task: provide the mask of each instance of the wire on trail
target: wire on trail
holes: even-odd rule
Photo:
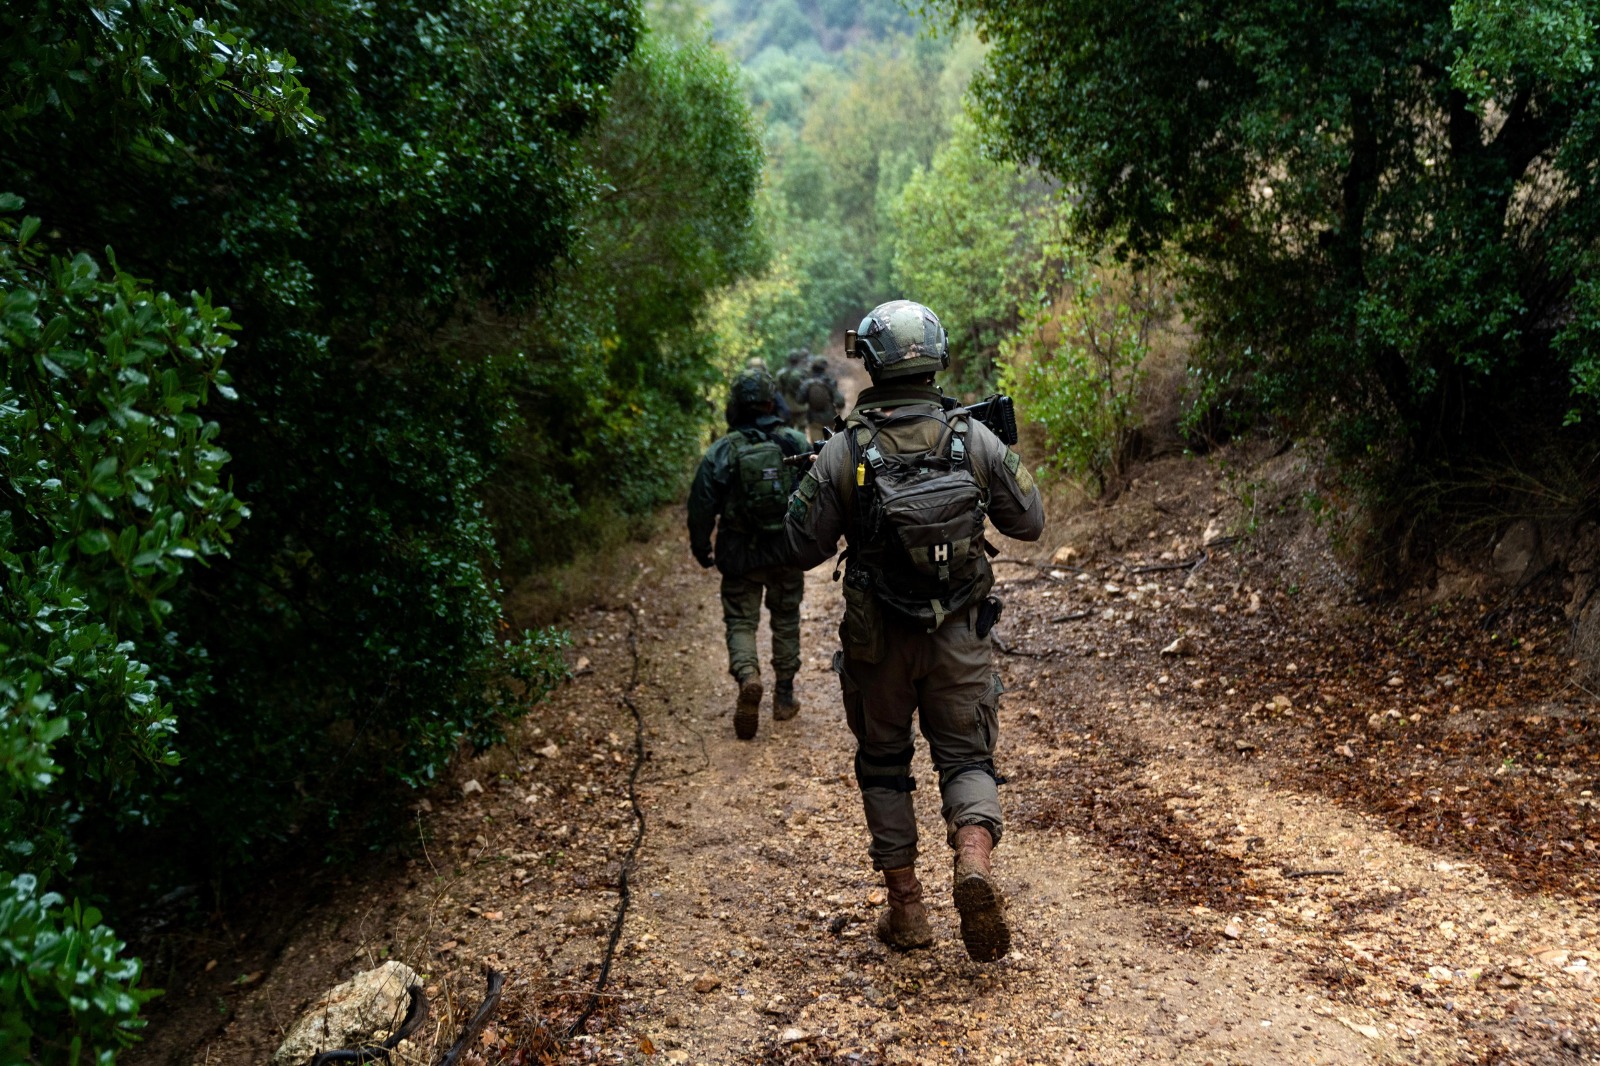
[[[634,839],[622,863],[618,881],[618,904],[617,911],[596,983],[583,1010],[566,1032],[564,1039],[570,1040],[583,1033],[587,1023],[600,1006],[623,930],[631,899],[629,879],[645,834],[646,818],[638,800],[637,783],[645,758],[643,717],[632,696],[640,681],[640,657],[638,645],[638,612],[629,604],[630,625],[628,644],[632,660],[631,676],[621,698],[635,719],[635,760],[628,779],[628,797],[636,823]]]

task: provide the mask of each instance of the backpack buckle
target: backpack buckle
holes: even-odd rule
[[[950,455],[952,463],[958,465],[965,461],[966,451],[963,441],[959,436],[952,436],[950,448]]]
[[[881,471],[885,465],[885,459],[875,443],[868,446],[865,452],[865,457],[867,461],[872,467],[875,472]]]

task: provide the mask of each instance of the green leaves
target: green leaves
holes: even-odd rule
[[[81,1062],[86,1055],[99,1063],[110,1064],[117,1049],[130,1045],[145,1022],[137,1017],[140,1005],[158,994],[138,987],[141,963],[122,954],[125,946],[103,922],[98,909],[65,903],[59,893],[42,892],[35,876],[0,872],[0,1057],[9,1062]]]
[[[1035,172],[982,156],[977,131],[970,121],[959,120],[952,139],[937,152],[930,167],[915,171],[892,202],[889,214],[897,235],[893,266],[897,290],[914,294],[950,325],[954,389],[976,394],[992,387],[994,360],[1002,342],[1019,328],[1025,309],[1061,268],[1061,256],[1051,254],[1069,213]]]
[[[14,135],[21,126],[54,111],[71,120],[98,112],[114,119],[105,126],[117,136],[106,148],[146,140],[157,144],[169,136],[168,122],[179,112],[228,107],[291,132],[310,132],[319,120],[308,108],[308,93],[295,76],[294,57],[254,46],[245,31],[199,17],[191,7],[159,0],[118,0],[112,3],[64,5],[42,0],[24,1],[0,11],[0,66],[17,73],[0,99],[0,130]]]
[[[221,330],[227,315],[198,296],[180,302],[118,271],[107,280],[90,256],[59,257],[33,243],[40,220],[0,214],[0,495],[0,842],[10,862],[25,858],[34,873],[6,877],[0,904],[0,1049],[17,1061],[73,1061],[86,1051],[105,1063],[139,1029],[138,1006],[151,994],[134,988],[139,968],[94,912],[35,891],[39,877],[59,879],[74,861],[70,830],[84,807],[149,788],[151,769],[176,762],[173,715],[130,640],[158,628],[185,561],[221,552],[243,509],[217,482],[226,455],[209,443],[217,428],[194,414],[212,384],[227,380],[219,364],[231,342]]]
[[[1399,470],[1460,459],[1494,442],[1526,450],[1530,437],[1554,435],[1569,412],[1589,409],[1587,359],[1574,314],[1594,264],[1593,235],[1600,227],[1600,188],[1592,164],[1597,146],[1596,12],[1592,3],[1463,0],[1448,6],[1403,0],[1324,7],[1279,3],[1198,7],[1180,0],[1124,8],[1085,0],[954,0],[946,9],[973,17],[994,46],[976,95],[993,142],[1010,159],[1036,162],[1068,187],[1089,226],[1133,256],[1176,248],[1190,265],[1184,279],[1211,376],[1236,398],[1245,382],[1260,411],[1327,434],[1352,456],[1388,453]]]

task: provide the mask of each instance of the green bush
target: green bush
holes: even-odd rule
[[[125,946],[102,922],[99,911],[75,902],[68,905],[58,893],[39,893],[37,879],[31,875],[0,874],[0,986],[0,1058],[7,1062],[79,1063],[85,1060],[110,1066],[117,1050],[131,1044],[144,1023],[138,1016],[140,1005],[157,993],[137,987],[141,963],[123,954]]]
[[[265,139],[205,111],[176,111],[165,124],[177,150],[89,151],[97,126],[33,121],[0,154],[51,216],[76,220],[68,235],[108,244],[166,287],[206,285],[223,294],[243,330],[234,368],[240,400],[218,414],[238,495],[249,502],[252,520],[236,532],[231,561],[196,574],[173,594],[173,624],[186,638],[144,650],[183,709],[173,804],[151,811],[153,852],[203,864],[185,875],[221,878],[307,832],[324,830],[359,807],[380,817],[386,795],[434,776],[462,745],[490,742],[538,691],[509,700],[498,684],[515,636],[502,626],[493,529],[481,495],[518,414],[512,391],[521,364],[506,337],[481,347],[462,331],[466,319],[516,313],[545,292],[597,187],[582,158],[582,143],[603,112],[606,86],[636,44],[638,10],[627,2],[526,3],[510,0],[413,0],[376,6],[324,0],[307,5],[233,4],[234,17],[267,47],[318,58],[298,75],[321,119],[306,135]],[[79,831],[104,843],[115,827],[91,817]]]
[[[565,561],[585,546],[607,541],[610,530],[630,527],[661,506],[681,498],[692,460],[716,409],[705,400],[721,381],[726,352],[702,320],[712,294],[760,266],[766,252],[754,216],[763,158],[754,123],[727,58],[703,38],[680,39],[659,31],[649,33],[615,80],[610,108],[583,146],[583,160],[603,182],[603,191],[579,217],[586,239],[556,274],[551,290],[533,315],[499,325],[527,354],[509,377],[519,420],[488,493],[507,564],[514,571]]]
[[[993,387],[1000,344],[1021,326],[1026,307],[1037,300],[1041,288],[1058,282],[1062,266],[1059,231],[1067,215],[1048,186],[1028,170],[983,156],[975,127],[967,120],[958,120],[950,141],[939,149],[928,168],[917,168],[892,202],[890,213],[896,236],[892,271],[899,291],[909,293],[940,315],[950,333],[952,368],[949,385],[958,392],[980,393]]]
[[[1121,476],[1133,458],[1146,414],[1141,404],[1157,333],[1177,315],[1171,284],[1154,269],[1136,270],[1094,257],[1086,248],[1057,250],[1067,272],[1047,307],[1030,311],[1021,330],[1002,344],[1001,388],[1015,396],[1022,420],[1041,424],[1048,449],[1046,464],[1089,483],[1087,487],[1097,495],[1105,493]]]
[[[138,652],[164,634],[175,588],[191,564],[221,554],[245,509],[220,483],[227,456],[216,443],[218,425],[197,413],[210,395],[232,395],[221,361],[231,342],[228,313],[196,293],[185,302],[151,290],[122,271],[107,278],[91,256],[51,256],[37,244],[38,217],[14,218],[21,201],[4,194],[0,212],[0,356],[0,586],[0,868],[8,888],[0,899],[0,1015],[8,1061],[70,1062],[84,1053],[105,1062],[136,1030],[138,1005],[152,994],[134,989],[139,970],[94,909],[38,887],[68,880],[77,855],[74,825],[92,813],[120,829],[148,817],[177,758],[175,709]]]

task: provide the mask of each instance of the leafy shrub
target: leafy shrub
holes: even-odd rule
[[[140,969],[95,910],[38,887],[65,879],[77,857],[72,826],[92,810],[116,826],[136,823],[157,803],[167,767],[177,762],[175,709],[139,656],[173,611],[170,596],[191,562],[221,554],[245,509],[219,482],[227,455],[216,445],[217,425],[197,413],[211,394],[232,395],[221,361],[231,342],[229,314],[198,294],[181,302],[115,270],[109,279],[89,255],[51,256],[35,243],[39,218],[14,219],[19,198],[1,197],[0,243],[0,485],[0,702],[0,879],[10,885],[0,897],[0,1021],[9,1061],[76,1061],[84,1051],[103,1062],[130,1039],[144,993],[133,987]]]
[[[527,358],[508,373],[519,421],[488,492],[508,566],[515,571],[561,562],[681,497],[690,463],[715,410],[705,399],[721,380],[727,355],[720,335],[704,327],[703,312],[713,293],[758,267],[766,254],[754,216],[763,159],[759,139],[734,71],[723,54],[705,40],[650,32],[616,78],[610,109],[584,145],[584,161],[604,183],[604,191],[580,217],[586,239],[559,271],[536,314],[498,325],[524,346]]]
[[[951,387],[968,393],[986,391],[994,382],[994,361],[1002,342],[1020,326],[1026,305],[1061,271],[1058,231],[1066,215],[1036,173],[984,157],[972,122],[958,120],[951,140],[940,148],[929,167],[918,169],[904,185],[890,210],[896,233],[893,272],[899,289],[932,308],[949,330],[952,354]]]
[[[1176,315],[1171,283],[1153,269],[1134,269],[1096,258],[1081,248],[1075,254],[1062,249],[1062,259],[1070,273],[1050,306],[1030,313],[1021,331],[1001,345],[1005,358],[1000,375],[1001,388],[1014,394],[1022,419],[1041,424],[1048,447],[1047,464],[1091,483],[1090,488],[1101,495],[1120,477],[1133,455],[1146,413],[1141,405],[1158,334]]]
[[[123,955],[124,946],[104,923],[98,910],[75,903],[68,905],[58,893],[40,893],[34,875],[0,875],[0,977],[0,1058],[7,1062],[79,1063],[86,1059],[107,1066],[114,1061],[116,1051],[131,1044],[144,1021],[138,1017],[139,1006],[157,993],[136,987],[142,969],[139,960]]]

